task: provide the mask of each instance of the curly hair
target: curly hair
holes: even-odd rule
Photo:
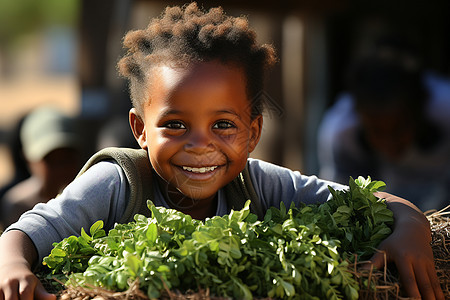
[[[124,47],[128,49],[127,53],[118,63],[119,73],[129,80],[129,86],[132,103],[140,114],[147,95],[150,72],[152,67],[164,64],[174,67],[187,66],[192,63],[197,62],[216,60],[243,68],[247,79],[247,93],[252,105],[252,117],[262,113],[263,108],[262,97],[257,97],[263,88],[265,77],[276,61],[275,49],[270,45],[258,45],[256,41],[256,32],[249,27],[247,19],[243,17],[228,17],[220,7],[204,11],[198,8],[195,2],[182,7],[167,7],[161,16],[152,20],[146,29],[131,31],[126,34],[124,40]]]

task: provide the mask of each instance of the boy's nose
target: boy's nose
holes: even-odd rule
[[[188,140],[184,147],[185,151],[194,153],[199,154],[213,151],[215,148],[213,141],[213,140],[207,133],[201,132],[194,132],[189,135]]]

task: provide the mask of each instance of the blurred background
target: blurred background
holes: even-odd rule
[[[443,75],[450,75],[450,1],[446,0],[395,0],[364,1],[360,0],[312,0],[246,1],[229,0],[225,1],[197,1],[204,8],[220,5],[231,15],[247,15],[261,42],[274,44],[281,60],[272,73],[264,94],[270,105],[266,113],[262,140],[253,156],[295,169],[307,174],[318,174],[316,139],[318,126],[324,112],[343,89],[343,74],[352,57],[364,51],[376,37],[387,32],[395,32],[406,36],[415,42],[426,66]],[[123,51],[121,43],[124,34],[131,29],[143,28],[168,5],[184,3],[180,1],[121,0],[15,0],[0,0],[0,185],[10,180],[14,169],[9,148],[12,133],[23,116],[35,107],[52,104],[81,119],[85,159],[100,147],[115,143],[108,140],[108,133],[123,134],[120,143],[134,145],[126,120],[130,106],[126,84],[116,73],[116,64]]]

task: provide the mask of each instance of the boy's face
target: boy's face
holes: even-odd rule
[[[246,79],[243,71],[237,67],[229,66],[215,61],[194,64],[186,69],[174,69],[163,65],[153,70],[150,84],[150,96],[143,108],[144,116],[140,119],[133,108],[130,112],[130,120],[134,135],[143,149],[148,149],[150,161],[157,173],[172,187],[180,191],[183,195],[196,200],[213,199],[217,191],[235,178],[244,168],[249,154],[256,147],[261,133],[262,117],[251,120],[251,106],[246,91]]]

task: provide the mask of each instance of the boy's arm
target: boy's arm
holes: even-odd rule
[[[432,249],[430,244],[431,240],[431,234],[430,225],[426,217],[418,208],[408,201],[384,192],[374,194],[378,197],[386,199],[388,207],[393,211],[395,221],[393,233],[379,245],[379,250],[385,251],[387,262],[394,262],[399,272],[400,278],[404,286],[406,291],[410,297],[426,299],[445,299],[436,273]],[[379,252],[373,256],[371,260],[375,268],[382,268],[384,264],[384,253]]]
[[[37,252],[33,243],[27,235],[21,231],[17,230],[11,230],[3,234],[0,239],[0,299],[8,300],[9,299],[56,299],[56,296],[46,292],[41,283],[31,270],[33,264],[37,258]]]

